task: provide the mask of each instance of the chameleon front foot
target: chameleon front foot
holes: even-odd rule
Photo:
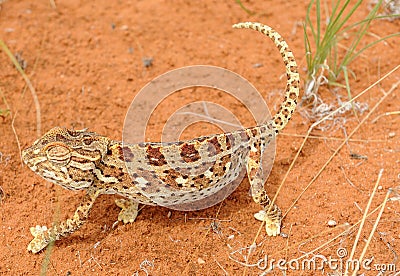
[[[266,232],[268,236],[276,236],[280,234],[281,220],[280,214],[276,214],[276,212],[270,212],[268,213],[264,210],[262,210],[255,214],[254,213],[254,217],[258,220],[265,222],[265,226]]]
[[[31,227],[30,230],[31,234],[35,237],[34,238],[29,244],[27,248],[27,250],[32,252],[33,253],[37,253],[39,252],[47,246],[51,241],[47,238],[46,238],[45,234],[48,230],[46,226],[41,226],[37,225],[36,227]]]
[[[137,202],[130,200],[120,199],[116,199],[118,200],[115,200],[116,205],[122,209],[119,214],[118,216],[118,220],[123,222],[125,224],[134,222],[138,214],[138,209],[139,205]]]

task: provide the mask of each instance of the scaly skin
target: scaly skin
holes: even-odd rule
[[[251,28],[268,36],[278,48],[286,66],[287,80],[285,98],[278,111],[266,124],[233,132],[200,137],[187,141],[168,143],[146,143],[126,145],[103,136],[85,130],[77,131],[56,127],[52,129],[30,147],[22,152],[23,160],[33,171],[47,180],[70,190],[86,190],[86,195],[71,218],[49,228],[37,226],[30,229],[34,238],[28,246],[28,250],[37,253],[53,241],[58,240],[76,231],[86,220],[97,197],[102,194],[118,194],[126,198],[117,200],[117,205],[122,208],[118,219],[125,223],[132,222],[136,219],[138,203],[151,205],[176,206],[197,201],[209,196],[225,188],[237,178],[242,169],[246,168],[254,201],[262,206],[263,212],[255,217],[266,222],[266,233],[273,237],[280,233],[281,211],[269,198],[265,190],[262,175],[261,157],[266,147],[287,124],[296,107],[299,91],[299,76],[295,60],[287,44],[278,33],[269,27],[259,23],[240,23],[233,26],[235,28]]]

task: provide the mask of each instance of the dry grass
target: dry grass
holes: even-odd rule
[[[39,102],[36,91],[29,78],[26,74],[21,66],[15,57],[4,42],[0,38],[0,49],[2,49],[14,65],[26,83],[31,93],[32,97],[34,101],[36,113],[36,119],[37,137],[41,137],[41,111]],[[15,114],[16,115],[17,111]],[[15,116],[14,117],[15,120]]]
[[[378,43],[386,40],[390,38],[399,36],[400,32],[381,37],[374,34],[376,40],[367,44],[362,46],[366,36],[370,35],[369,28],[372,22],[378,19],[389,18],[393,16],[379,16],[378,13],[382,4],[382,0],[378,0],[375,5],[371,7],[369,14],[362,20],[351,24],[349,23],[362,6],[362,0],[354,1],[347,0],[343,1],[331,1],[330,7],[326,2],[322,4],[320,0],[311,0],[307,10],[306,19],[304,25],[304,40],[306,52],[307,70],[307,77],[305,83],[304,94],[301,103],[304,107],[302,114],[312,121],[319,120],[323,117],[326,122],[326,114],[330,113],[335,108],[336,104],[330,103],[325,103],[319,94],[319,87],[328,85],[332,88],[337,89],[330,89],[336,97],[339,105],[341,105],[340,113],[352,111],[355,115],[364,113],[368,108],[367,103],[357,102],[352,99],[352,93],[349,80],[349,75],[355,77],[355,73],[351,69],[353,61],[362,55],[364,51],[372,47]],[[342,96],[337,93],[341,89],[345,89],[347,95]],[[344,105],[341,99],[343,96],[348,98],[348,104]],[[331,114],[330,116],[333,125],[336,123]],[[340,43],[345,40],[346,46]],[[320,128],[326,131],[326,126]]]
[[[284,215],[284,217],[288,214],[296,203],[301,199],[304,194],[325,170],[342,148],[348,141],[369,142],[383,142],[380,140],[360,140],[351,138],[368,119],[374,114],[376,110],[385,100],[390,95],[398,88],[400,82],[395,83],[389,91],[384,94],[381,98],[345,139],[340,138],[318,137],[311,135],[312,131],[321,124],[350,105],[358,98],[364,95],[379,83],[400,68],[399,65],[358,95],[321,119],[313,124],[303,136],[303,141],[281,183],[272,201],[275,201],[289,174],[298,160],[298,158],[306,142],[310,139],[333,139],[342,141],[325,163],[314,176],[301,193],[297,197]],[[369,210],[375,195],[376,190],[385,170],[382,169],[377,178],[376,183],[363,214],[362,219],[350,227],[346,224],[337,226],[335,229],[340,231],[335,237],[298,257],[298,261],[328,246],[341,237],[347,236],[355,231],[358,226],[358,231],[354,241],[353,247],[350,255],[350,259],[354,258],[363,228],[368,218],[379,211],[362,252],[357,259],[362,260],[367,252],[373,236],[375,233],[385,207],[392,190],[389,190],[380,205],[370,212]],[[40,107],[36,92],[28,77],[6,45],[0,39],[0,48],[6,53],[17,69],[25,81],[30,91],[35,104],[36,112],[36,119],[37,135],[40,136],[41,132],[41,119]],[[263,228],[262,222],[250,246],[240,249],[242,254],[247,253],[245,257],[246,262],[241,262],[231,256],[235,254],[229,254],[229,258],[245,267],[242,275],[246,275],[246,269],[251,266],[248,262],[253,254],[260,245],[257,241]],[[284,252],[291,248],[295,248],[301,244],[323,237],[335,230],[329,229],[310,238],[294,244],[290,244],[288,238],[286,247],[281,251]],[[45,274],[49,265],[52,246],[49,246],[46,252],[45,260],[42,267],[42,273]],[[193,256],[197,256],[202,243],[205,242],[209,233],[213,229],[211,226],[203,236],[195,251],[193,252]],[[385,113],[376,117],[370,123],[375,123],[384,116],[400,115],[400,111]],[[18,112],[12,114],[12,127],[20,152],[21,150],[17,133],[14,127],[14,121]],[[140,270],[147,274],[146,266],[152,267],[152,263],[146,260],[140,264]],[[226,275],[229,273],[215,260],[217,264]],[[0,204],[4,192],[0,185]],[[189,271],[189,264],[188,264],[183,274]],[[217,219],[221,205],[220,205],[215,218]],[[349,271],[345,271],[345,275],[349,275]],[[357,271],[353,271],[352,275],[356,275]],[[51,1],[53,4],[55,9],[55,2]],[[5,96],[1,97],[5,100]],[[139,274],[139,270],[135,273]],[[237,253],[238,251],[232,252]]]
[[[354,257],[354,253],[358,243],[359,237],[366,219],[380,208],[380,211],[373,228],[370,233],[367,243],[358,259],[359,260],[363,259],[368,248],[369,244],[378,224],[385,206],[391,190],[389,190],[384,200],[376,209],[369,213],[368,214],[369,208],[377,186],[382,176],[382,171],[378,177],[375,187],[371,196],[367,207],[363,214],[363,218],[357,223],[350,227],[349,225],[342,225],[335,229],[345,228],[345,230],[341,232],[334,238],[311,251],[306,253],[297,259],[298,260],[305,258],[327,246],[338,238],[349,234],[358,225],[360,225],[358,233],[354,243],[350,259]],[[390,95],[399,88],[400,82],[399,80],[397,83],[393,84],[389,91],[385,92],[379,100],[368,113],[351,132],[340,144],[331,155],[322,167],[318,171],[293,202],[284,215],[284,217],[288,214],[296,203],[324,171],[341,149],[368,119],[374,114],[376,110],[385,100]],[[275,202],[275,201],[289,174],[296,163],[301,152],[306,142],[310,137],[313,130],[316,126],[335,114],[343,107],[340,107],[315,123],[309,128],[305,137],[286,173],[272,201]],[[259,245],[256,244],[264,224],[261,223],[260,227],[248,249],[248,255],[244,258],[246,262],[241,264],[244,266],[243,276],[247,274],[247,267],[252,266],[246,261],[250,260],[251,255]],[[393,69],[381,78],[348,102],[349,103],[364,95],[374,87],[399,69],[400,64]],[[333,231],[329,229],[326,233],[324,232],[312,237],[308,240],[314,240],[317,236],[322,236]],[[289,247],[295,247],[300,244],[296,244]],[[349,271],[345,271],[345,275],[348,275]],[[354,276],[356,272],[358,271],[353,271]],[[288,250],[288,247],[283,250]],[[391,113],[387,115],[394,115]]]

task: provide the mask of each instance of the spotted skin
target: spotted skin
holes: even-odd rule
[[[125,223],[133,222],[137,215],[138,204],[170,206],[177,206],[201,200],[226,188],[237,179],[241,171],[245,168],[250,183],[253,200],[262,206],[262,213],[256,214],[256,218],[266,222],[266,233],[273,237],[280,233],[281,211],[269,198],[264,188],[262,173],[261,158],[265,149],[280,131],[286,126],[296,107],[299,91],[299,75],[294,57],[287,44],[278,33],[269,27],[259,23],[237,23],[233,28],[251,28],[269,37],[275,44],[279,50],[286,67],[287,82],[284,100],[274,118],[262,125],[227,133],[199,137],[191,140],[168,143],[144,143],[127,145],[98,134],[84,130],[73,130],[57,127],[52,129],[22,152],[22,159],[28,167],[43,178],[70,190],[85,190],[86,194],[72,217],[50,228],[38,226],[29,229],[34,237],[28,246],[28,251],[36,253],[42,250],[51,242],[67,236],[80,228],[88,218],[89,212],[98,196],[102,194],[117,194],[125,197],[115,202],[122,210],[117,218]]]

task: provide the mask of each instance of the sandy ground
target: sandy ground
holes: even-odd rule
[[[247,179],[223,202],[207,209],[194,212],[185,212],[156,207],[144,207],[134,224],[115,224],[119,210],[114,203],[116,196],[101,196],[96,203],[86,224],[71,236],[55,243],[51,251],[34,254],[27,252],[27,246],[32,238],[28,228],[37,224],[49,226],[55,219],[69,217],[83,194],[65,190],[45,181],[21,164],[19,147],[26,148],[37,138],[36,108],[31,93],[5,53],[1,51],[0,58],[0,110],[11,109],[0,117],[0,275],[36,275],[47,270],[48,275],[147,275],[172,275],[260,275],[266,271],[259,259],[292,261],[293,267],[287,270],[287,275],[308,275],[340,272],[344,270],[326,265],[324,271],[316,272],[295,268],[296,260],[327,257],[340,264],[349,259],[360,221],[381,169],[383,173],[370,210],[380,205],[389,189],[400,185],[400,122],[398,114],[379,117],[387,112],[398,111],[400,104],[399,87],[385,98],[305,192],[301,193],[344,139],[368,113],[358,114],[358,118],[351,112],[340,115],[337,124],[326,131],[314,130],[312,135],[321,137],[308,139],[276,200],[283,212],[289,211],[283,220],[282,237],[269,238],[262,230],[246,264],[246,257],[261,225],[252,217],[259,209],[249,195],[249,185]],[[231,29],[231,24],[243,21],[258,21],[274,27],[285,37],[297,58],[303,80],[306,76],[302,26],[308,1],[274,1],[243,2],[256,15],[249,15],[234,1],[57,1],[53,7],[51,1],[0,1],[0,37],[20,60],[26,62],[26,72],[36,91],[41,110],[42,134],[56,125],[77,129],[87,128],[120,141],[127,110],[135,95],[152,79],[172,69],[199,64],[219,66],[245,76],[260,92],[272,110],[282,99],[284,67],[278,53],[271,42],[253,31]],[[159,141],[165,122],[174,111],[193,101],[211,101],[222,105],[236,115],[246,127],[256,124],[249,113],[235,98],[211,89],[188,90],[170,97],[155,110],[147,127],[146,140]],[[400,206],[399,200],[388,202],[363,260],[372,260],[371,271],[363,270],[366,275],[377,275],[376,269],[400,267],[398,259]],[[393,38],[370,49],[350,66],[357,78],[350,79],[354,97],[400,63],[398,50],[399,38]],[[266,185],[269,195],[274,195],[312,123],[297,113],[277,141],[276,159]],[[398,69],[357,100],[369,105],[369,111],[400,78]],[[220,131],[218,127],[199,122],[186,128],[181,138],[191,138]],[[379,38],[400,30],[400,21],[377,21],[370,31]],[[354,259],[359,258],[377,216],[377,211],[366,220]],[[369,10],[364,3],[356,17],[364,18]],[[332,99],[332,92],[323,87],[320,92],[325,99]],[[334,220],[338,225],[329,228],[328,220]],[[367,36],[366,42],[376,40],[375,36]],[[150,59],[152,65],[145,67],[144,60]],[[346,98],[346,91],[338,90],[339,94]],[[284,275],[275,267],[275,275]],[[392,193],[389,197],[394,199],[398,194]]]

